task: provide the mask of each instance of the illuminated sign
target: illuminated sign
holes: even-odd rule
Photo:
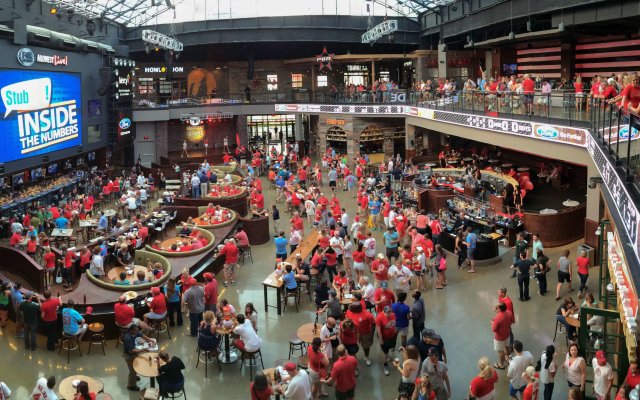
[[[167,67],[165,66],[150,66],[148,67],[144,67],[143,69],[144,73],[154,74],[159,73],[159,74],[166,73],[167,71]],[[183,73],[184,71],[184,67],[182,66],[173,66],[172,68],[172,72],[175,73]]]
[[[183,50],[183,43],[175,39],[168,36],[162,34],[158,32],[146,29],[142,31],[142,40],[147,43],[169,50],[180,52]]]
[[[196,143],[200,143],[204,138],[205,134],[205,130],[204,126],[187,126],[186,129],[186,137],[189,142]]]
[[[56,66],[61,65],[68,66],[68,56],[67,56],[36,54],[29,48],[21,48],[17,53],[17,61],[22,65],[28,67],[32,66],[35,62],[53,65]]]
[[[319,69],[320,71],[326,68],[330,70],[332,69],[331,64],[332,60],[333,62],[334,55],[327,52],[326,46],[323,47],[323,52],[319,55],[316,56],[316,60],[319,64]]]
[[[327,119],[326,122],[327,124],[332,125],[338,125],[340,126],[345,125],[345,120],[339,119]]]
[[[398,30],[398,20],[385,20],[385,21],[377,25],[366,32],[361,36],[362,43],[371,43],[376,41],[381,38],[385,35],[390,34]]]
[[[131,112],[127,110],[118,112],[117,128],[118,138],[126,137],[128,136],[132,136],[133,130],[133,125]]]
[[[79,75],[65,73],[18,70],[4,70],[0,75],[0,95],[2,102],[0,110],[0,130],[3,134],[3,144],[0,150],[0,162],[6,162],[59,150],[82,144],[81,135],[82,130],[81,119],[81,80]]]

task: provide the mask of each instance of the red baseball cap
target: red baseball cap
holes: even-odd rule
[[[295,363],[291,362],[287,362],[284,366],[283,368],[288,371],[292,371],[297,370],[297,365]]]

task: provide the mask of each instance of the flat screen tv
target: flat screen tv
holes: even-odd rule
[[[59,168],[57,163],[51,163],[47,168],[47,174],[49,175],[53,175],[57,173]]]
[[[515,64],[503,64],[503,72],[502,70],[503,75],[513,75],[517,74],[517,64],[513,63]]]

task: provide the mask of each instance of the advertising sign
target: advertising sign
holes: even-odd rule
[[[69,66],[69,61],[68,56],[60,56],[55,54],[51,55],[39,54],[34,53],[30,48],[27,47],[19,49],[16,56],[18,63],[26,67],[30,67],[36,62],[45,64],[49,64],[55,66],[63,65],[64,66]]]
[[[3,70],[0,74],[0,97],[2,101],[0,108],[0,131],[3,137],[0,149],[0,162],[7,162],[67,148],[82,145],[81,79],[77,74],[54,72],[15,70]]]
[[[586,144],[587,131],[583,129],[567,127],[562,127],[533,123],[533,136],[540,139],[561,142],[582,146]]]
[[[130,111],[120,111],[118,114],[117,128],[118,138],[121,139],[126,138],[132,136],[133,131],[133,127],[132,116]]]

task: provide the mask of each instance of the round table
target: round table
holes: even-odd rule
[[[230,343],[230,337],[233,332],[233,328],[226,328],[219,326],[215,328],[217,333],[224,336],[224,345],[220,352],[218,358],[221,363],[226,364],[231,364],[236,362],[238,358],[237,352],[231,350]]]
[[[566,207],[577,207],[580,203],[577,201],[572,200],[568,199],[561,204]]]
[[[168,239],[167,239],[162,242],[160,246],[164,251],[168,251],[171,247],[174,244],[178,245],[178,242],[182,242],[184,244],[188,243],[187,242],[187,238],[183,237],[176,237]],[[194,240],[196,239],[194,238],[190,238]]]
[[[77,380],[80,381],[86,381],[88,384],[90,392],[98,393],[103,391],[104,387],[103,383],[99,380],[87,376],[81,375],[72,375],[62,380],[59,385],[58,390],[60,397],[66,400],[72,400],[77,392],[77,388],[73,386],[73,381]]]
[[[139,355],[134,359],[133,363],[134,371],[139,375],[145,377],[151,378],[151,386],[154,387],[155,385],[155,378],[159,376],[158,365],[156,361],[159,357],[158,353],[145,352]],[[160,365],[166,364],[160,359]]]
[[[104,216],[108,218],[112,217],[116,215],[116,210],[110,209],[106,209],[108,210],[104,210]]]
[[[529,172],[530,170],[530,168],[526,167],[521,167],[516,169],[518,170],[516,171],[521,172]]]
[[[297,331],[297,335],[300,339],[306,343],[312,343],[313,339],[320,336],[320,331],[322,324],[307,323],[300,326]],[[314,325],[316,325],[317,330],[315,334],[313,331]]]
[[[141,271],[145,272],[145,277],[149,278],[148,274],[149,272],[146,266],[134,265],[132,274],[127,274],[128,280],[129,278],[131,285],[137,277],[137,271]],[[107,276],[109,280],[114,281],[118,279],[121,272],[127,273],[127,270],[123,267],[114,267],[108,271]]]
[[[438,164],[434,163],[428,163],[424,164],[426,166],[424,167],[428,167],[431,168],[436,166]]]
[[[568,324],[576,328],[579,328],[580,326],[580,321],[578,318],[570,317],[572,316],[568,316],[565,318]]]
[[[205,220],[204,218],[206,214],[199,217],[193,218],[192,220],[195,226],[214,226],[218,225],[223,224],[232,220],[233,220],[233,214],[232,217],[223,221],[219,221],[215,222],[209,220],[209,221]]]
[[[465,157],[467,158],[463,158],[464,163],[465,162],[469,162],[473,161],[473,158],[471,157]]]

